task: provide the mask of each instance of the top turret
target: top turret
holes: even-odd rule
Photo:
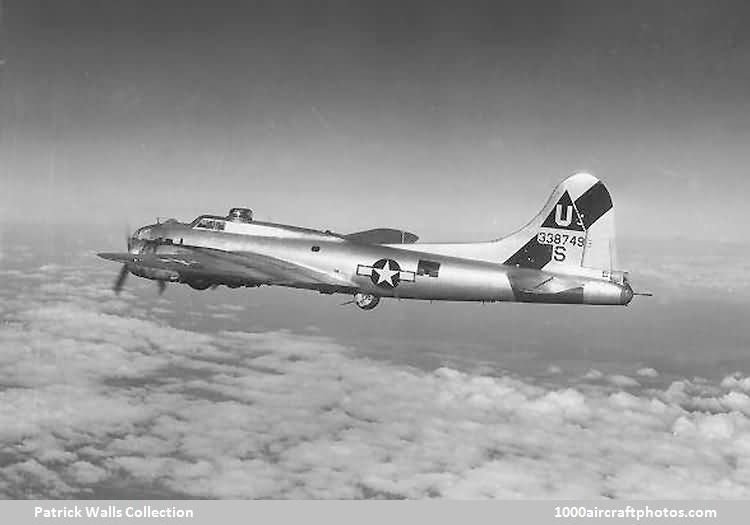
[[[253,213],[251,209],[247,208],[231,208],[227,216],[227,220],[234,222],[249,223],[253,221]]]

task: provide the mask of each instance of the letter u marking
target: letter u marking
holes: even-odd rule
[[[570,225],[572,221],[573,210],[571,205],[568,205],[566,211],[566,215],[564,219],[562,217],[562,205],[557,203],[555,213],[555,221],[557,225],[565,227]]]

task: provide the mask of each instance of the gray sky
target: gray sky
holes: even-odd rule
[[[217,7],[200,2],[25,2],[5,7],[1,154],[2,214],[11,221],[31,206],[45,208],[38,221],[137,225],[166,214],[188,219],[204,211],[221,212],[233,205],[250,205],[261,218],[344,231],[378,225],[404,226],[428,239],[482,238],[512,231],[541,206],[553,185],[577,169],[591,170],[609,185],[617,207],[619,232],[631,237],[735,240],[744,236],[744,195],[750,192],[750,179],[746,178],[750,79],[750,41],[741,24],[747,9],[742,3],[648,2],[615,6],[599,2],[473,3],[468,6],[423,2],[329,3],[322,6],[246,2]]]

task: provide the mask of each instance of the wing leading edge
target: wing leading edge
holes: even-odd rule
[[[334,276],[322,271],[278,258],[251,252],[228,252],[214,249],[185,246],[178,247],[166,245],[157,247],[154,251],[140,254],[124,253],[98,253],[101,258],[139,267],[174,272],[183,277],[199,276],[249,281],[261,284],[296,286],[325,290],[331,289],[346,290],[356,288],[350,281]]]

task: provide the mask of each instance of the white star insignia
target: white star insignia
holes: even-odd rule
[[[377,283],[378,285],[386,281],[392,288],[394,286],[393,279],[395,275],[399,274],[399,270],[392,270],[390,266],[390,261],[386,261],[385,265],[382,269],[375,267],[372,270],[378,274],[378,279]]]

